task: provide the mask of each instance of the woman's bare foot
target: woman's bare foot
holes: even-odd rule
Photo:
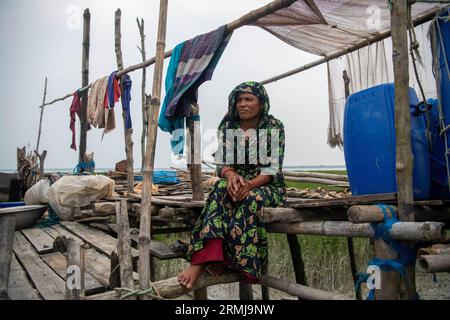
[[[215,262],[208,264],[205,269],[211,276],[215,276],[216,277],[222,274],[225,268],[225,266],[223,263],[219,262],[213,263]]]
[[[203,264],[199,265],[190,265],[190,267],[186,270],[185,270],[178,274],[178,281],[188,289],[192,289],[196,282],[198,278],[203,272],[205,268],[206,267]]]

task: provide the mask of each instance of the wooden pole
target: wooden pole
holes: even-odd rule
[[[204,192],[202,175],[201,160],[201,139],[200,132],[199,121],[192,121],[191,119],[187,119],[187,126],[189,131],[187,143],[188,151],[188,164],[187,164],[190,174],[191,180],[192,196],[192,200],[197,201],[204,201]],[[194,291],[194,300],[207,300],[207,288],[202,288]],[[191,106],[191,113],[194,117],[199,115],[199,106],[196,104]]]
[[[41,153],[39,153],[39,149],[42,126],[42,121],[43,117],[44,107],[42,107],[40,113],[40,117],[38,135],[37,141],[36,148],[34,152],[39,159],[39,164],[40,168],[39,173],[39,180],[43,178],[44,178],[44,167],[45,159],[48,151],[44,150],[41,155]],[[44,105],[45,103],[47,91],[47,76],[45,79],[44,91],[42,104]]]
[[[82,87],[88,86],[89,82],[89,59],[90,37],[90,14],[89,9],[85,9],[83,16],[84,19],[83,28],[82,59]],[[86,152],[87,144],[87,129],[88,125],[87,112],[87,104],[88,96],[87,91],[84,91],[81,96],[80,129],[79,154],[79,163],[84,162],[84,157]],[[81,167],[80,172],[84,171]]]
[[[128,218],[127,203],[126,199],[122,199],[119,203],[119,201],[116,202],[116,218],[118,230],[117,235],[118,233],[117,251],[119,256],[121,287],[125,287],[127,288],[134,289],[133,271],[131,251],[131,244],[129,224]],[[134,296],[128,298],[128,300],[135,300]]]
[[[133,193],[134,183],[134,174],[133,145],[132,136],[133,130],[132,128],[126,129],[126,112],[122,107],[122,114],[124,129],[125,150],[126,154],[127,170],[127,188],[129,193]],[[117,9],[115,13],[115,48],[118,70],[124,70],[121,46],[121,10]],[[123,93],[123,86],[121,86],[121,90]]]
[[[424,255],[419,257],[417,261],[417,268],[423,272],[450,272],[450,254],[439,254],[435,255]]]
[[[114,251],[112,251],[110,257],[110,276],[109,278],[110,288],[113,289],[121,286],[120,271],[120,265],[119,258],[118,254]]]
[[[296,279],[296,283],[303,285],[307,285],[306,281],[306,277],[304,263],[302,256],[301,246],[297,237],[297,235],[287,234],[286,235],[288,242],[292,260],[295,275]]]
[[[151,111],[149,115],[147,140],[145,156],[145,166],[143,172],[144,179],[143,184],[143,191],[141,205],[142,209],[141,214],[139,241],[139,285],[141,290],[147,290],[150,286],[150,259],[151,207],[151,188],[154,166],[154,160],[158,126],[157,125],[157,118],[159,113],[161,93],[163,67],[164,63],[164,56],[167,20],[168,0],[160,0],[160,9],[158,27],[158,32],[156,48],[156,56],[151,101],[149,96],[147,96],[147,104],[150,99]],[[142,297],[146,299],[149,297]]]
[[[149,111],[147,107],[145,90],[146,86],[146,67],[143,67],[142,70],[141,98],[142,114],[142,122],[141,147],[141,153],[142,157],[141,166],[141,171],[144,170],[145,150],[147,129],[148,123],[148,115]],[[145,42],[144,21],[142,18],[140,22],[137,17],[137,22],[141,40],[141,48],[137,47],[141,53],[143,63],[146,59]]]
[[[81,263],[82,262],[81,255],[81,249],[80,245],[76,242],[74,238],[67,238],[66,245],[67,243],[67,250],[66,257],[67,263],[66,284],[65,299],[70,300],[77,300],[81,298],[84,294],[84,269]]]
[[[365,223],[382,222],[384,219],[384,215],[382,209],[377,206],[373,205],[356,205],[350,207],[347,212],[349,221],[356,223]],[[414,211],[414,217],[416,222],[431,221],[450,221],[450,207],[445,205],[443,206],[415,206]],[[398,206],[392,206],[395,212],[398,214]]]
[[[10,268],[11,261],[12,255],[12,251],[14,238],[15,224],[15,216],[8,215],[0,217],[0,300],[9,300],[8,293],[8,287]]]
[[[407,29],[408,21],[407,15],[408,9],[408,5],[407,1],[401,0],[393,0],[391,3],[391,19],[392,41],[393,53],[392,53],[394,72],[395,100],[395,117],[396,139],[396,169],[398,192],[399,221],[411,222],[414,221],[414,206],[412,181],[413,161],[411,143],[411,122],[409,106],[409,75],[408,64],[409,60],[408,51]],[[409,300],[414,298],[416,293],[415,282],[415,265],[413,264],[406,267],[405,276],[401,278],[400,293],[401,299]],[[414,243],[408,244],[412,248]]]
[[[375,233],[372,227],[369,223],[358,224],[342,221],[307,221],[296,223],[271,223],[266,225],[268,232],[295,234],[302,234],[328,236],[335,236],[354,237],[371,238],[375,238]],[[442,241],[444,238],[444,223],[432,222],[399,222],[394,224],[389,232],[389,236],[395,240],[420,241]]]

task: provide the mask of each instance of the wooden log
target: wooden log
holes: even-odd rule
[[[324,173],[308,172],[302,171],[304,172],[299,172],[293,171],[283,170],[283,175],[284,173],[285,178],[290,177],[306,177],[322,179],[348,182],[348,178],[346,175],[334,174]]]
[[[418,255],[426,255],[433,254],[431,255],[444,254],[450,254],[450,244],[435,244],[431,246],[426,248],[420,248],[418,251]]]
[[[8,284],[9,280],[12,251],[14,239],[15,223],[15,216],[1,216],[0,219],[0,300],[9,300],[10,298],[8,295]]]
[[[66,258],[67,262],[66,277],[65,276],[66,281],[65,300],[79,300],[84,294],[84,267],[81,263],[81,246],[72,238],[68,238],[66,244],[67,242],[67,251]]]
[[[450,272],[450,254],[438,254],[436,255],[426,255],[420,256],[417,260],[417,266],[420,271],[425,272],[431,273],[438,272]]]
[[[321,220],[332,221],[346,220],[345,208],[341,207],[333,208],[333,209],[325,207],[311,208],[287,208],[283,207],[273,208],[265,207],[267,208],[263,208],[263,219],[265,223],[282,222],[287,223],[307,221],[317,221]]]
[[[37,142],[35,152],[39,152],[39,148],[40,140],[42,130],[42,123],[44,107],[42,107],[40,113],[40,119],[38,133]],[[42,105],[46,104],[45,103],[47,91],[47,77],[45,77],[45,82],[44,89],[43,100]],[[43,174],[42,177],[40,174],[39,179],[41,179],[43,178]]]
[[[132,136],[133,132],[133,128],[126,129],[126,112],[122,107],[122,114],[124,129],[125,150],[127,163],[127,187],[129,193],[133,192],[134,182],[134,174],[133,143]],[[115,13],[115,48],[118,71],[123,70],[124,67],[123,62],[121,44],[121,10],[117,9]],[[121,90],[123,93],[123,87],[121,82]]]
[[[267,275],[263,275],[260,280],[260,283],[266,286],[280,290],[288,293],[306,300],[353,300],[351,297],[344,295],[328,292],[321,290],[309,287],[299,284],[295,284],[288,280],[282,279]]]
[[[151,112],[149,113],[146,152],[145,153],[145,164],[143,172],[144,180],[143,178],[142,211],[140,224],[139,247],[139,286],[141,290],[147,290],[150,286],[150,250],[151,228],[151,214],[152,200],[151,185],[153,176],[155,151],[158,127],[157,122],[160,106],[163,67],[164,63],[164,56],[167,20],[168,0],[160,0],[160,8],[156,49],[156,53],[155,66],[153,80],[152,95],[151,99],[147,95],[146,103],[150,103],[151,108]]]
[[[239,285],[239,299],[245,301],[249,301],[254,300],[252,284],[249,284],[240,282]]]
[[[142,159],[141,166],[141,170],[144,170],[145,153],[146,137],[148,122],[148,115],[149,111],[147,107],[145,90],[146,86],[146,67],[143,67],[142,70],[141,95],[142,124],[141,145],[141,153]],[[146,58],[145,43],[144,20],[136,18],[137,23],[139,31],[141,42],[141,48],[138,47],[142,57],[142,61],[145,62]]]
[[[131,251],[131,245],[129,224],[128,220],[127,203],[125,199],[121,201],[116,203],[116,211],[117,215],[116,217],[118,229],[118,236],[117,249],[119,257],[120,268],[121,282],[121,286],[127,288],[134,288],[133,273],[133,269]],[[129,297],[128,300],[135,300],[134,297]]]
[[[82,64],[82,87],[88,86],[89,82],[89,59],[90,37],[90,14],[89,9],[85,9],[83,15],[84,22],[83,23]],[[82,92],[81,101],[80,126],[79,156],[79,163],[84,162],[85,152],[86,154],[87,134],[88,121],[87,116],[87,104],[88,96],[87,91]],[[84,171],[81,167],[80,172]]]
[[[351,222],[356,223],[367,223],[380,222],[384,220],[384,215],[382,209],[377,206],[373,205],[356,205],[350,207],[347,212],[348,218]],[[424,221],[446,221],[450,220],[450,208],[446,206],[437,206],[433,207],[425,206],[416,206],[414,212],[415,217],[415,221],[421,222]],[[398,213],[398,206],[393,206],[395,212]]]
[[[291,182],[308,182],[321,184],[338,186],[341,187],[349,187],[349,183],[344,181],[339,181],[326,179],[307,177],[295,177],[287,176],[286,175],[285,180]]]
[[[180,284],[177,277],[173,277],[168,279],[157,281],[152,283],[153,286],[163,298],[168,299],[174,299],[179,297],[185,294],[190,291]],[[219,276],[215,277],[210,276],[205,273],[203,273],[198,279],[195,286],[192,290],[196,290],[219,284],[223,284],[237,282],[243,280],[243,276],[239,274],[235,273],[225,273]],[[116,291],[110,291],[103,294],[94,295],[86,297],[86,300],[115,300],[120,298],[120,294]]]
[[[344,198],[336,199],[312,199],[308,200],[302,199],[289,199],[287,206],[292,208],[319,207],[349,206],[354,205],[363,204],[363,205],[380,203],[391,203],[397,200],[397,196],[396,193],[388,193],[384,194],[377,194],[356,196],[352,196]]]
[[[354,224],[350,222],[338,221],[306,221],[297,223],[271,223],[266,225],[268,232],[295,234],[303,234],[329,236],[361,237],[366,238],[372,238],[376,235],[371,225],[367,223],[361,224]],[[444,236],[444,224],[436,222],[399,222],[393,225],[389,233],[390,237],[395,240],[424,241],[441,241]]]

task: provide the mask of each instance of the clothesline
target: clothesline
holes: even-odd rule
[[[298,0],[276,0],[262,7],[252,11],[226,25],[226,31],[231,32],[243,26],[251,23],[265,16],[278,10],[289,6]],[[156,56],[144,61],[144,62],[130,66],[116,73],[116,77],[119,78],[123,75],[139,69],[147,67],[155,63]],[[73,96],[74,92],[72,92],[62,97],[55,99],[47,103],[40,105],[39,108],[56,103],[56,102],[61,101]],[[93,83],[91,83],[87,86],[76,90],[79,92],[84,92],[92,87]],[[170,51],[165,52],[164,57],[167,58],[172,55],[172,50],[168,50]]]

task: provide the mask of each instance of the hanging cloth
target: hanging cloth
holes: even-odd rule
[[[123,91],[121,97],[122,107],[125,113],[125,129],[131,129],[132,127],[131,113],[130,109],[131,93],[132,81],[129,75],[125,74],[121,79],[121,86]]]
[[[76,143],[76,136],[75,138],[76,132],[75,124],[76,122],[76,113],[80,118],[81,107],[80,102],[80,98],[77,90],[73,95],[73,98],[70,109],[70,129],[72,132],[72,142],[70,148],[71,148],[76,151],[77,150]]]
[[[116,128],[115,116],[114,107],[116,102],[118,101],[121,94],[120,89],[116,75],[116,70],[110,74],[108,79],[106,93],[104,100],[105,114],[105,129],[103,135],[110,132]]]
[[[191,104],[197,103],[198,95],[198,88],[202,83],[211,79],[216,66],[231,37],[232,33],[226,33],[226,26],[222,26],[217,29],[209,33],[203,34],[179,44],[174,50],[169,66],[166,79],[166,96],[164,100],[159,119],[158,124],[161,130],[172,133],[176,130],[175,135],[171,140],[172,151],[176,154],[182,154],[184,143],[184,126],[185,118],[191,116]],[[194,120],[200,120],[196,116]]]

